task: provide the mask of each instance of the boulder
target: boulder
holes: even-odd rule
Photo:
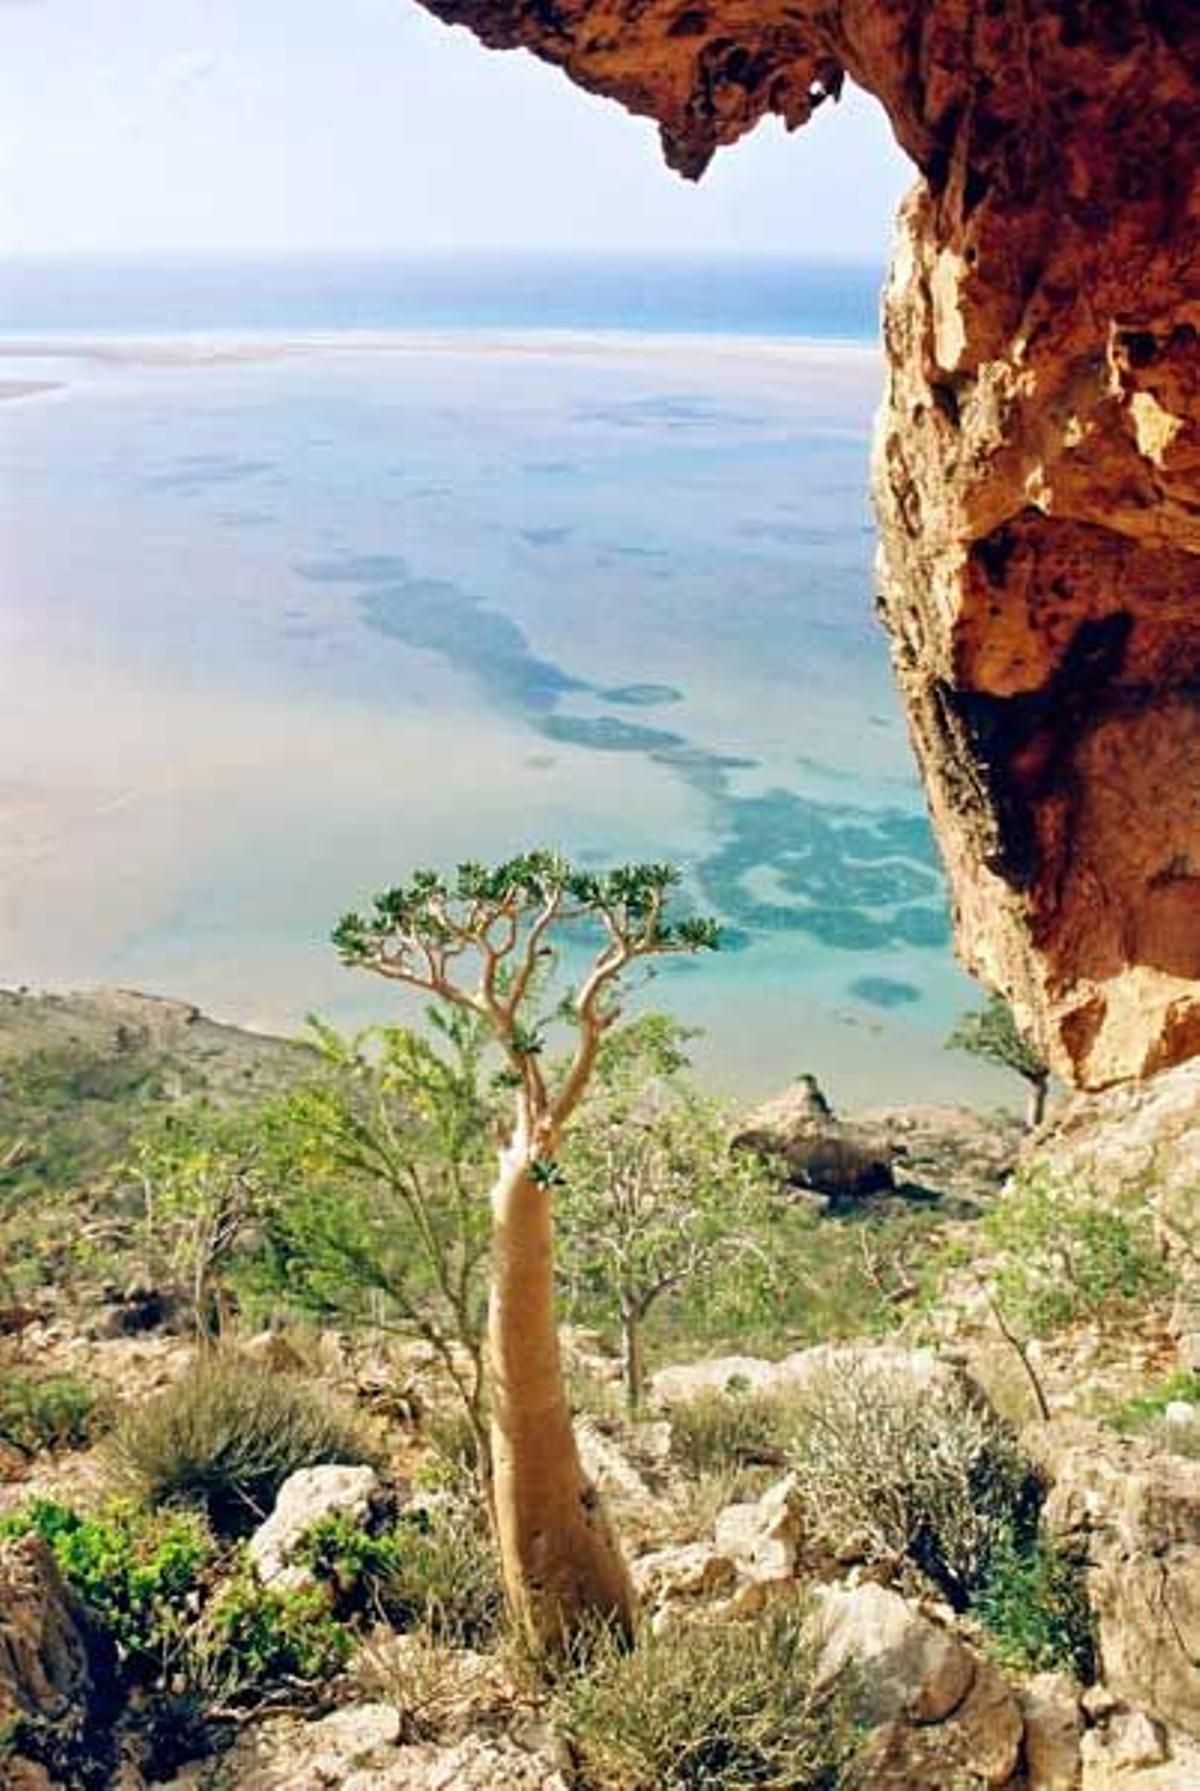
[[[1195,1791],[1200,1784],[1200,1747],[1179,1734],[1167,1734],[1140,1711],[1120,1712],[1082,1737],[1080,1791]]]
[[[732,1563],[739,1577],[754,1582],[769,1583],[793,1579],[803,1530],[801,1501],[796,1477],[790,1475],[767,1490],[757,1501],[739,1502],[726,1507],[716,1518],[714,1538],[716,1555]]]
[[[380,1489],[378,1477],[371,1467],[329,1464],[293,1472],[280,1489],[273,1511],[250,1539],[249,1554],[264,1584],[283,1586],[301,1585],[308,1578],[304,1569],[294,1563],[293,1556],[306,1533],[320,1520],[331,1515],[347,1516],[353,1521],[365,1523]]]
[[[956,1791],[963,1785],[1005,1786],[1017,1772],[1024,1727],[1021,1711],[1007,1682],[990,1663],[975,1658],[958,1638],[909,1605],[899,1594],[876,1584],[865,1583],[852,1588],[833,1587],[820,1594],[821,1674],[831,1676],[849,1665],[857,1669],[857,1715],[869,1729],[863,1772],[873,1791]]]
[[[833,1198],[856,1198],[894,1188],[893,1150],[884,1138],[835,1119],[816,1102],[805,1078],[783,1094],[751,1111],[731,1140],[731,1149],[749,1151],[778,1164],[791,1184]]]
[[[1035,1676],[1021,1691],[1020,1701],[1024,1722],[1024,1752],[1029,1791],[1072,1791],[1078,1786],[1081,1768],[1081,1744],[1083,1724],[1078,1687],[1067,1674],[1044,1673]]]
[[[953,1379],[952,1371],[927,1348],[910,1349],[885,1344],[823,1344],[792,1353],[774,1362],[749,1356],[728,1356],[664,1368],[654,1376],[650,1387],[655,1401],[669,1408],[711,1394],[746,1392],[803,1396],[805,1390],[832,1370],[837,1372],[859,1362],[897,1375],[910,1376],[916,1385],[927,1386]]]
[[[20,1726],[27,1723],[39,1736],[38,1752],[47,1751],[55,1760],[67,1758],[81,1746],[87,1727],[92,1678],[81,1614],[61,1577],[52,1552],[41,1538],[33,1534],[0,1544],[0,1736],[15,1732],[20,1747]],[[37,1786],[42,1768],[12,1755],[3,1761],[4,1784]]]
[[[1054,1481],[1043,1512],[1046,1526],[1086,1564],[1088,1593],[1098,1624],[1103,1683],[1114,1697],[1200,1739],[1200,1462],[1156,1451],[1136,1439],[1118,1437],[1096,1424],[1080,1421],[1059,1421],[1026,1430],[1026,1441]]]
[[[313,1723],[288,1717],[272,1719],[246,1730],[222,1761],[222,1783],[265,1791],[501,1791],[566,1791],[565,1781],[548,1758],[520,1747],[505,1737],[469,1736],[450,1747],[431,1743],[399,1745],[400,1719],[396,1709],[386,1702],[346,1706]],[[163,1791],[203,1791],[211,1777],[211,1762],[186,1767]]]
[[[920,1723],[940,1723],[961,1705],[974,1681],[977,1663],[956,1638],[909,1606],[898,1593],[871,1582],[849,1588],[833,1587],[820,1594],[821,1675],[831,1677],[852,1662],[861,1676],[857,1694],[858,1716],[871,1727],[903,1718]]]

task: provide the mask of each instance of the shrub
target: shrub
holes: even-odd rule
[[[1046,1335],[1080,1320],[1097,1320],[1137,1309],[1164,1295],[1172,1285],[1172,1274],[1156,1247],[1150,1203],[1141,1192],[1121,1202],[1060,1184],[1042,1169],[1017,1177],[1008,1193],[986,1215],[983,1235],[1000,1258],[994,1285],[997,1300],[1008,1318],[1037,1335]]]
[[[326,1592],[317,1587],[279,1589],[263,1586],[252,1567],[243,1561],[214,1595],[189,1639],[185,1672],[188,1686],[212,1710],[219,1712],[257,1703],[266,1692],[305,1692],[338,1672],[352,1649],[350,1633],[333,1615]]]
[[[138,1409],[115,1430],[107,1445],[111,1470],[120,1483],[154,1506],[178,1499],[201,1507],[220,1534],[240,1534],[254,1527],[267,1514],[283,1481],[297,1469],[333,1462],[379,1464],[379,1450],[359,1418],[335,1405],[317,1384],[277,1374],[232,1356],[218,1354],[200,1360],[182,1380]]]
[[[1052,1542],[1042,1536],[1023,1542],[1010,1533],[993,1548],[986,1575],[972,1603],[973,1613],[988,1632],[992,1651],[1002,1665],[1021,1671],[1036,1672],[1067,1669],[1087,1684],[1095,1677],[1096,1661],[1093,1621],[1080,1568]]]
[[[191,1513],[146,1513],[129,1504],[115,1503],[94,1516],[83,1516],[52,1500],[34,1500],[27,1508],[0,1522],[0,1536],[37,1532],[50,1546],[67,1583],[80,1599],[93,1626],[112,1641],[120,1678],[160,1678],[179,1656],[215,1553],[212,1539],[201,1519]]]
[[[670,1628],[657,1635],[647,1633],[627,1652],[613,1638],[602,1636],[579,1667],[561,1680],[554,1697],[556,1720],[575,1750],[582,1785],[618,1791],[666,1791],[670,1788],[719,1791],[768,1786],[784,1791],[832,1791],[847,1783],[855,1743],[843,1687],[819,1682],[807,1608],[789,1602],[748,1623]]]
[[[986,1575],[992,1553],[1014,1529],[1023,1534],[1033,1526],[1040,1495],[1036,1480],[1013,1437],[980,1396],[958,1383],[922,1384],[910,1373],[861,1358],[831,1367],[810,1383],[799,1402],[792,1450],[812,1534],[836,1550],[856,1545],[867,1559],[910,1563],[928,1577],[956,1609],[963,1609]]]
[[[355,1522],[338,1513],[318,1521],[305,1538],[299,1554],[320,1580],[329,1586],[340,1609],[373,1608],[397,1628],[425,1627],[433,1637],[473,1645],[489,1640],[499,1625],[503,1610],[503,1596],[495,1554],[473,1511],[455,1500],[403,1512],[393,1526],[375,1536]]]
[[[9,1374],[0,1383],[0,1440],[30,1456],[42,1451],[84,1447],[91,1438],[97,1411],[96,1396],[83,1380],[72,1374],[37,1376]]]
[[[778,1464],[794,1415],[789,1399],[784,1395],[733,1391],[703,1392],[673,1408],[670,1414],[672,1456],[692,1477],[765,1462]]]

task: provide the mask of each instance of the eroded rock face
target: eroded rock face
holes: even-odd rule
[[[769,113],[796,128],[849,77],[880,98],[921,177],[905,206],[884,310],[889,385],[875,445],[882,608],[954,894],[960,950],[971,966],[1010,997],[1057,1068],[1084,1086],[1102,1086],[1200,1054],[1200,12],[1193,0],[1031,1],[891,0],[427,0],[434,11],[499,47],[525,46],[586,87],[660,121],[668,161],[688,176]]]

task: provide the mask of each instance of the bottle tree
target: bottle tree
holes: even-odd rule
[[[585,1618],[598,1615],[631,1632],[636,1609],[620,1548],[578,1456],[559,1348],[554,1285],[554,1206],[560,1144],[593,1077],[604,1040],[619,1021],[628,972],[643,959],[715,948],[718,930],[712,920],[669,913],[679,874],[670,864],[630,864],[601,873],[578,869],[557,853],[540,849],[490,868],[470,862],[448,877],[426,869],[375,898],[369,913],[344,916],[333,937],[344,962],[403,983],[482,1018],[499,1048],[514,1104],[490,1192],[493,1248],[488,1323],[495,1523],[506,1590],[514,1616],[535,1646],[559,1648]],[[540,1015],[557,944],[586,940],[584,972],[557,1011],[574,1027],[573,1046],[558,1066],[547,1063]]]

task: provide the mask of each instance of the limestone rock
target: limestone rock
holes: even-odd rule
[[[1072,1791],[1079,1785],[1083,1726],[1078,1687],[1066,1674],[1044,1673],[1035,1676],[1021,1691],[1020,1700],[1024,1723],[1024,1756],[1030,1791]]]
[[[955,1637],[912,1609],[899,1594],[877,1584],[866,1583],[853,1588],[829,1588],[820,1595],[821,1671],[830,1676],[852,1662],[860,1670],[859,1713],[863,1721],[874,1726],[903,1718],[920,1723],[941,1723],[962,1704],[976,1677],[976,1662]]]
[[[1200,1747],[1177,1734],[1166,1737],[1138,1711],[1119,1715],[1084,1736],[1081,1749],[1082,1773],[1079,1791],[1194,1791],[1200,1784]]]
[[[656,1550],[636,1558],[631,1564],[631,1576],[636,1590],[644,1602],[655,1605],[722,1596],[733,1591],[737,1576],[735,1564],[706,1543],[689,1543]]]
[[[293,1563],[293,1556],[304,1535],[321,1519],[333,1515],[345,1516],[354,1521],[365,1521],[379,1486],[379,1479],[371,1467],[332,1464],[297,1470],[281,1486],[273,1511],[250,1539],[249,1554],[265,1584],[294,1585],[304,1582],[305,1571]]]
[[[743,1120],[731,1142],[731,1149],[750,1151],[780,1164],[791,1184],[834,1198],[854,1198],[894,1188],[892,1149],[878,1135],[844,1123],[815,1109],[811,1092],[804,1079],[779,1097],[758,1107]]]
[[[1024,1435],[1054,1480],[1044,1511],[1045,1524],[1087,1563],[1088,1596],[1098,1621],[1102,1677],[1109,1692],[1132,1706],[1146,1710],[1189,1735],[1200,1738],[1200,1462],[1157,1452],[1134,1440],[1116,1437],[1091,1423],[1062,1421],[1032,1428]]]
[[[732,1562],[738,1574],[749,1581],[769,1583],[794,1578],[803,1526],[797,1480],[790,1475],[765,1491],[757,1501],[739,1502],[725,1508],[716,1519],[714,1536],[716,1555]]]
[[[1015,1697],[999,1672],[987,1662],[979,1662],[971,1687],[961,1704],[946,1721],[935,1725],[894,1722],[883,1727],[868,1744],[865,1774],[872,1791],[960,1791],[967,1786],[1007,1786],[1015,1781],[1019,1767],[1023,1732],[1022,1716]]]
[[[907,1349],[887,1343],[881,1344],[824,1344],[792,1353],[774,1362],[749,1356],[720,1357],[666,1368],[654,1375],[651,1388],[654,1399],[668,1408],[708,1394],[745,1392],[803,1394],[804,1390],[831,1372],[859,1362],[912,1379],[917,1386],[931,1386],[949,1377],[949,1370],[926,1348]]]
[[[1008,1785],[1017,1771],[1025,1723],[1013,1693],[999,1672],[987,1662],[975,1659],[956,1637],[908,1605],[897,1593],[869,1582],[853,1588],[829,1588],[820,1594],[821,1672],[832,1675],[851,1662],[858,1670],[857,1715],[870,1728],[862,1774],[874,1791],[957,1791],[963,1784]]]
[[[55,1755],[68,1753],[80,1740],[86,1727],[92,1679],[84,1633],[76,1605],[63,1582],[49,1547],[39,1536],[31,1535],[0,1544],[0,1736],[24,1721],[55,1736]],[[19,1759],[4,1763],[4,1772],[25,1772],[25,1783],[36,1786],[41,1768]]]

